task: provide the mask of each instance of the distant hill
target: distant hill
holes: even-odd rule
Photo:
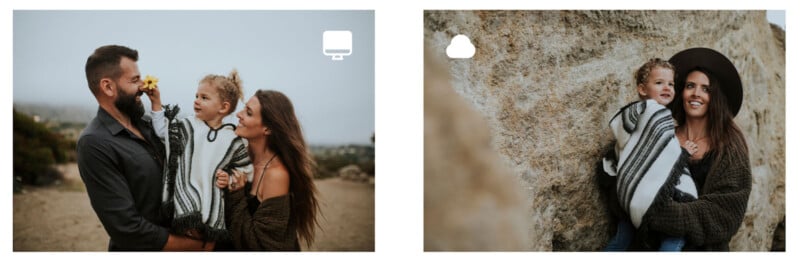
[[[316,163],[316,178],[325,178],[338,175],[338,171],[343,167],[353,164],[357,165],[361,171],[363,171],[373,177],[375,173],[375,155],[374,146],[362,145],[352,145],[325,146],[321,145],[311,145],[310,148]]]
[[[15,111],[31,116],[39,116],[42,121],[53,121],[61,123],[67,122],[76,123],[88,123],[96,114],[96,105],[87,106],[75,105],[57,105],[37,103],[14,102],[13,106]]]
[[[75,161],[75,141],[70,139],[65,139],[63,135],[57,133],[51,130],[42,123],[37,122],[31,117],[13,110],[13,164],[14,186],[15,192],[22,188],[19,183],[39,185],[45,185],[54,182],[61,174],[51,166],[53,164]]]

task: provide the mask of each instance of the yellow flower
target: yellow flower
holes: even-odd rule
[[[155,89],[159,80],[159,79],[149,75],[146,75],[144,82],[144,88],[147,89],[151,89],[149,90]]]

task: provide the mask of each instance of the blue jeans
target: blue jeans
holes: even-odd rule
[[[635,230],[632,224],[629,220],[625,219],[618,222],[617,230],[616,234],[612,238],[606,246],[605,251],[626,251],[630,244],[634,236]]]
[[[625,219],[618,222],[617,232],[616,233],[609,242],[604,251],[626,251],[630,245],[634,236],[635,228],[629,220]],[[659,251],[681,251],[685,244],[685,240],[683,238],[675,237],[665,237],[662,241]]]
[[[667,237],[662,240],[661,246],[659,250],[667,252],[668,251],[676,252],[680,252],[684,246],[686,241],[682,238],[678,237]]]

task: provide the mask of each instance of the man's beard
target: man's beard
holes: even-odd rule
[[[123,91],[119,85],[116,85],[120,88],[119,97],[115,100],[114,104],[122,113],[126,115],[133,120],[137,120],[141,118],[144,114],[144,108],[142,103],[136,101],[136,97],[143,95],[140,91],[133,94],[128,94]]]

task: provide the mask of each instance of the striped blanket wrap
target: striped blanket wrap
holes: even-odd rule
[[[659,202],[663,202],[667,199],[677,199],[677,196],[688,196],[691,201],[697,198],[697,190],[688,170],[688,152],[684,152],[675,136],[675,125],[670,110],[651,99],[631,103],[621,109],[612,119],[609,124],[616,141],[615,149],[617,160],[603,159],[604,169],[609,175],[617,176],[616,192],[621,206],[628,214],[633,225],[638,228],[646,219],[648,210]]]
[[[240,170],[248,176],[249,182],[252,177],[252,167],[244,140],[236,136],[232,125],[224,125],[217,130],[212,130],[202,121],[194,117],[179,119],[177,115],[178,108],[166,108],[165,116],[168,123],[167,164],[164,168],[164,187],[162,193],[162,215],[172,220],[171,230],[180,234],[184,234],[191,230],[196,230],[204,240],[223,241],[230,241],[230,235],[225,225],[224,192],[215,186],[215,173],[218,169],[230,173],[234,170]]]

